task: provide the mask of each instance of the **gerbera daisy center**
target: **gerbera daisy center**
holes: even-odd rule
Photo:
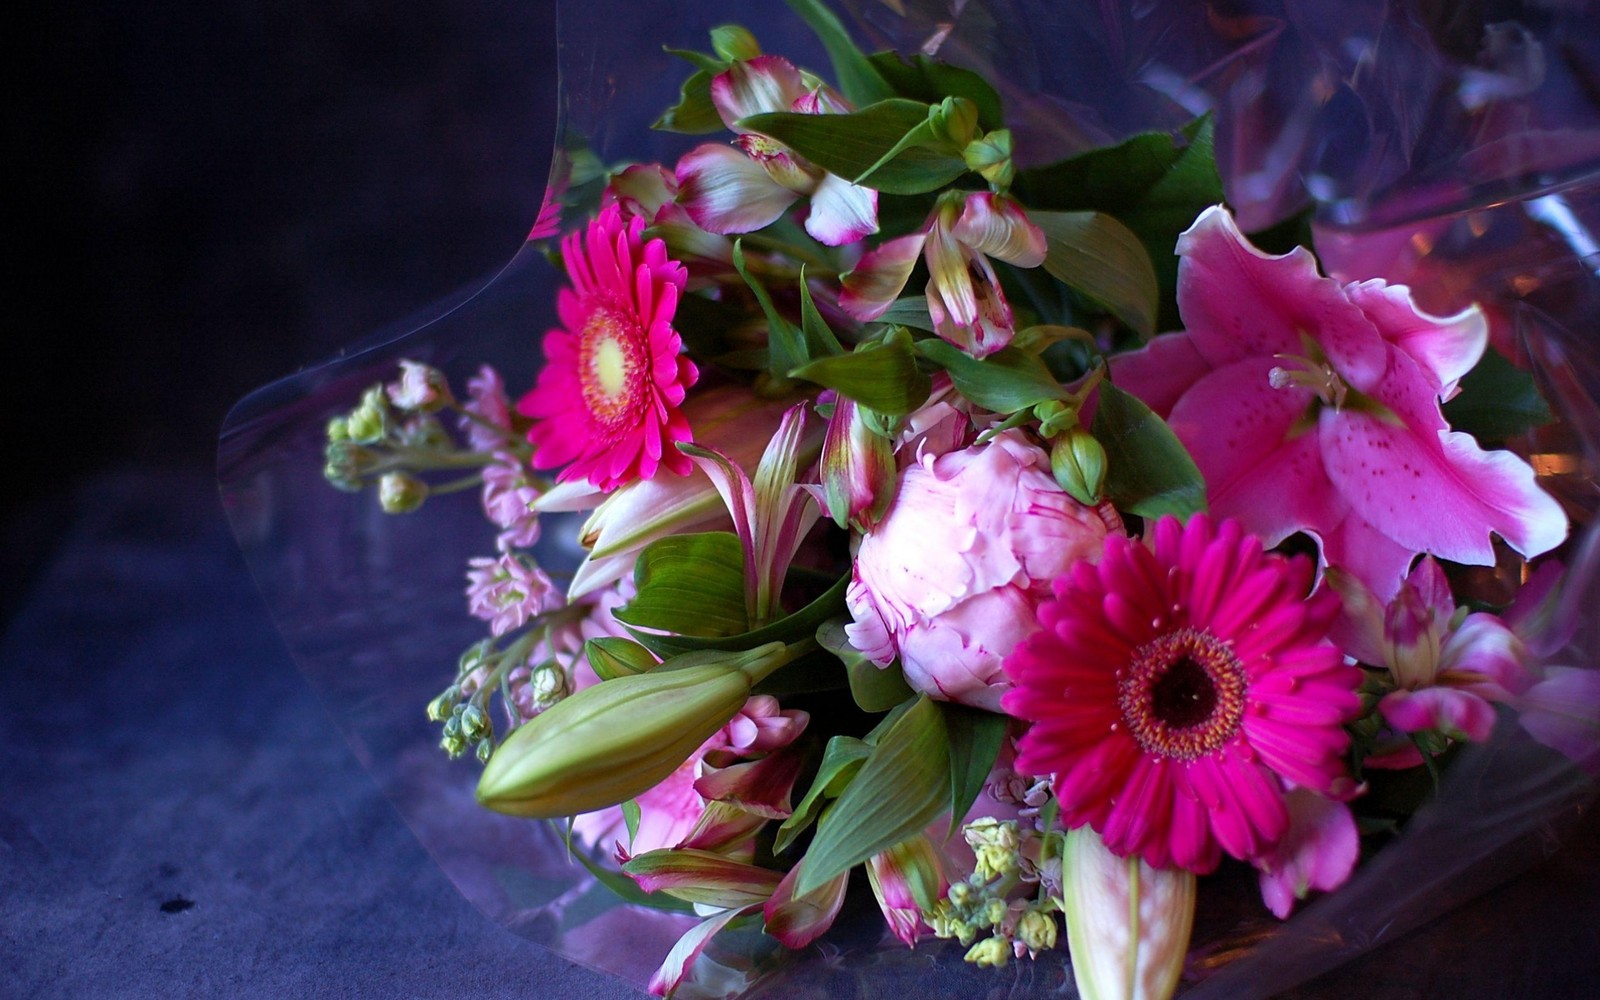
[[[1244,669],[1228,646],[1209,631],[1183,628],[1159,637],[1135,649],[1119,684],[1119,706],[1130,735],[1146,753],[1190,761],[1218,749],[1238,732],[1243,717],[1246,689]]]
[[[644,360],[637,335],[632,331],[624,318],[605,308],[595,310],[581,331],[579,368],[584,400],[592,414],[604,425],[616,423],[629,414],[636,394],[636,384],[641,377]]]

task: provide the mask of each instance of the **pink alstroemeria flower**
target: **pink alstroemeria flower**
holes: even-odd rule
[[[1432,558],[1424,557],[1385,606],[1361,581],[1334,567],[1327,579],[1343,600],[1343,613],[1332,634],[1337,645],[1360,662],[1388,669],[1395,688],[1381,699],[1377,710],[1397,733],[1436,731],[1457,740],[1486,741],[1496,720],[1492,702],[1509,702],[1526,684],[1524,643],[1495,615],[1458,609],[1443,571]],[[1410,767],[1422,762],[1416,746],[1406,743],[1391,751],[1366,758],[1367,767]]]
[[[972,193],[956,192],[942,196],[920,232],[889,240],[864,255],[856,267],[842,278],[841,307],[857,319],[868,322],[886,312],[903,290],[920,255],[925,258],[930,277],[925,291],[936,334],[979,359],[1007,345],[1014,335],[1013,316],[990,261],[990,256],[1023,268],[1038,267],[1048,252],[1045,235],[1012,200],[987,192]]]
[[[1317,538],[1325,563],[1346,568],[1385,601],[1396,593],[1413,557],[1420,551],[1465,564],[1493,564],[1492,531],[1527,557],[1547,551],[1565,539],[1568,521],[1559,504],[1537,485],[1532,467],[1508,451],[1485,452],[1469,434],[1452,432],[1439,409],[1484,352],[1487,334],[1483,313],[1475,307],[1445,318],[1419,311],[1406,288],[1375,280],[1344,284],[1318,275],[1314,256],[1302,247],[1280,257],[1263,254],[1245,239],[1224,207],[1206,209],[1179,241],[1178,305],[1188,331],[1158,337],[1143,349],[1112,362],[1114,380],[1167,418],[1205,476],[1212,513],[1237,519],[1270,546],[1301,530]]]
[[[762,113],[793,112],[816,114],[849,112],[854,109],[825,86],[809,86],[799,69],[782,57],[765,55],[746,61],[737,61],[711,81],[711,99],[725,125],[739,134],[734,146],[706,143],[683,155],[676,167],[680,203],[699,227],[716,234],[752,232],[771,224],[802,196],[811,200],[804,228],[817,240],[832,247],[852,243],[877,230],[877,192],[820,169],[772,138],[740,129],[738,121]]]

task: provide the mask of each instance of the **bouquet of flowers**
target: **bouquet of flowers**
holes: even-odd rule
[[[827,52],[827,66],[802,65],[734,23],[712,29],[706,51],[689,51],[655,128],[687,137],[673,162],[608,163],[574,143],[530,238],[564,275],[551,328],[525,345],[543,364],[521,385],[484,363],[463,379],[415,359],[353,398],[326,424],[325,479],[345,491],[373,490],[383,511],[426,519],[441,495],[471,490],[481,499],[483,552],[466,566],[466,611],[482,629],[424,707],[446,755],[477,761],[476,799],[486,810],[558,824],[571,855],[630,902],[696,915],[650,981],[652,993],[672,995],[719,932],[747,925],[796,950],[826,934],[860,871],[890,933],[905,945],[955,938],[969,963],[997,967],[1066,947],[1083,997],[1165,997],[1179,988],[1198,900],[1221,865],[1254,867],[1264,910],[1284,919],[1307,897],[1337,891],[1431,793],[1465,747],[1507,732],[1592,768],[1600,761],[1600,674],[1556,658],[1577,592],[1561,580],[1583,505],[1555,498],[1576,460],[1527,448],[1558,424],[1541,396],[1536,359],[1483,307],[1430,313],[1404,284],[1349,278],[1361,248],[1337,243],[1338,271],[1303,214],[1248,232],[1224,196],[1210,116],[1041,163],[1009,126],[1001,90],[981,72],[924,55],[866,54],[820,1],[789,0]]]

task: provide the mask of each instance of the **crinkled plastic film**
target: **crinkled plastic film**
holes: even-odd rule
[[[1412,283],[1423,306],[1443,314],[1482,301],[1502,344],[1523,358],[1563,421],[1518,443],[1556,471],[1549,481],[1582,525],[1589,523],[1600,434],[1600,351],[1591,324],[1600,313],[1600,35],[1588,4],[1555,0],[1496,6],[1493,20],[1477,5],[1431,3],[1061,3],[1048,0],[849,0],[845,17],[866,45],[934,55],[981,72],[1000,88],[1023,163],[1041,163],[1150,129],[1173,130],[1205,110],[1217,117],[1217,155],[1230,201],[1250,230],[1312,205],[1318,246],[1331,273]],[[258,391],[236,407],[220,441],[220,480],[230,519],[286,643],[366,766],[448,876],[487,916],[572,959],[642,984],[690,919],[623,907],[569,859],[557,829],[480,810],[471,798],[477,765],[446,760],[422,708],[448,681],[458,654],[479,635],[461,600],[465,561],[494,547],[472,492],[433,499],[418,516],[385,516],[371,498],[332,491],[320,476],[324,424],[407,357],[436,365],[460,385],[485,361],[500,369],[513,391],[532,382],[560,275],[530,243],[499,274],[428,321],[369,337],[361,347]],[[1595,790],[1586,772],[1504,718],[1491,742],[1467,748],[1447,771],[1436,798],[1342,888],[1278,923],[1260,907],[1251,871],[1228,869],[1204,883],[1184,997],[1266,997],[1307,981],[1474,898],[1548,854]],[[825,71],[822,49],[782,5],[584,2],[561,7],[561,129],[548,191],[552,202],[587,180],[591,162],[672,161],[696,140],[648,129],[690,68],[661,47],[704,48],[707,28],[731,20],[748,25],[768,50]],[[789,957],[749,932],[726,936],[685,995],[873,996],[910,988],[1017,997],[1071,994],[1071,977],[1060,952],[992,971],[963,966],[960,948],[930,941],[912,953],[888,936],[871,903],[849,906],[823,944]],[[1547,664],[1594,669],[1600,558],[1593,536],[1576,541],[1557,612],[1535,643]],[[575,524],[546,520],[538,558],[554,569],[576,565]]]

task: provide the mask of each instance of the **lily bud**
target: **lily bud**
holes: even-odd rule
[[[747,29],[739,25],[729,24],[714,27],[710,33],[713,50],[722,61],[729,62],[753,59],[761,55],[761,48],[755,36]]]
[[[870,531],[883,516],[894,496],[897,472],[890,440],[873,430],[864,417],[865,411],[848,397],[839,396],[823,442],[820,466],[820,473],[830,515],[840,527],[854,526],[863,531]]]
[[[1015,178],[1015,169],[1012,157],[1012,137],[1009,129],[1000,129],[988,133],[981,138],[966,144],[962,155],[969,169],[978,173],[998,191],[1006,191]]]
[[[387,514],[409,513],[419,509],[429,495],[429,488],[426,482],[404,472],[390,472],[383,475],[379,482],[378,495],[381,507]]]
[[[515,730],[495,752],[481,776],[476,793],[479,804],[502,813],[540,818],[568,816],[616,805],[660,783],[744,706],[753,685],[793,657],[784,643],[775,642],[744,652],[699,651],[675,657],[652,672],[618,677],[574,693]]]
[[[1167,1000],[1175,991],[1185,958],[1194,915],[1196,882],[1194,873],[1179,869],[1154,869],[1137,857],[1125,858],[1113,854],[1094,830],[1086,826],[1068,832],[1064,852],[1064,908],[1073,971],[1079,995],[1085,1000]]]
[[[1054,439],[1051,451],[1051,468],[1058,485],[1076,500],[1088,506],[1098,505],[1103,497],[1107,460],[1103,446],[1082,426],[1072,428]]]

